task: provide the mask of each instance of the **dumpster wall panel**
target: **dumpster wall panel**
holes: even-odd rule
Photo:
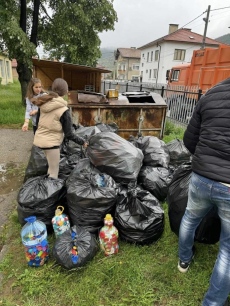
[[[130,103],[126,105],[95,105],[89,104],[91,105],[79,104],[69,104],[72,113],[73,119],[74,124],[81,124],[84,126],[91,126],[97,123],[102,123],[107,124],[115,122],[119,126],[118,135],[126,139],[128,139],[130,135],[138,136],[139,132],[144,136],[155,136],[161,138],[163,137],[164,128],[166,112],[167,105],[162,103],[162,105],[148,104],[132,104]]]

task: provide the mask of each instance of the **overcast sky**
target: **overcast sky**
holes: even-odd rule
[[[169,24],[178,24],[180,29],[182,27],[190,28],[194,32],[203,35],[204,33],[205,22],[202,20],[207,16],[206,12],[210,4],[211,8],[207,33],[207,37],[214,39],[225,34],[230,33],[230,0],[142,0],[114,0],[113,4],[118,17],[118,21],[115,25],[115,30],[106,32],[99,34],[101,41],[101,48],[109,47],[113,47],[117,48],[122,47],[128,48],[133,47],[140,47],[163,36],[168,34]]]

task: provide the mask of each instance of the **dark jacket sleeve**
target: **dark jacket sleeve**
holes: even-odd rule
[[[62,125],[63,130],[66,138],[75,142],[76,143],[80,144],[78,145],[83,145],[85,142],[85,140],[81,137],[78,136],[73,133],[72,126],[72,121],[69,110],[66,110],[62,115],[60,119],[60,121]]]
[[[201,101],[199,101],[195,108],[192,116],[186,130],[184,134],[183,140],[184,144],[191,154],[194,154],[196,149],[196,146],[199,140],[201,123],[200,106],[202,104],[198,103]]]
[[[36,118],[36,126],[38,127],[39,120],[40,116],[40,108],[38,108],[38,110]]]

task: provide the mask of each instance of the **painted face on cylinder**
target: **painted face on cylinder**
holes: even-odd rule
[[[113,220],[105,220],[105,225],[109,226],[113,225]]]

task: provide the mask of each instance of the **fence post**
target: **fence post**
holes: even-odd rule
[[[142,83],[140,86],[140,91],[142,91]]]
[[[126,92],[128,92],[128,83],[126,83]]]
[[[105,80],[104,82],[104,95],[105,93]]]
[[[109,84],[109,89],[111,89],[111,81]]]
[[[161,91],[161,96],[163,99],[164,93],[164,86],[162,86]]]
[[[198,102],[201,97],[202,95],[202,90],[200,88],[198,91]]]

